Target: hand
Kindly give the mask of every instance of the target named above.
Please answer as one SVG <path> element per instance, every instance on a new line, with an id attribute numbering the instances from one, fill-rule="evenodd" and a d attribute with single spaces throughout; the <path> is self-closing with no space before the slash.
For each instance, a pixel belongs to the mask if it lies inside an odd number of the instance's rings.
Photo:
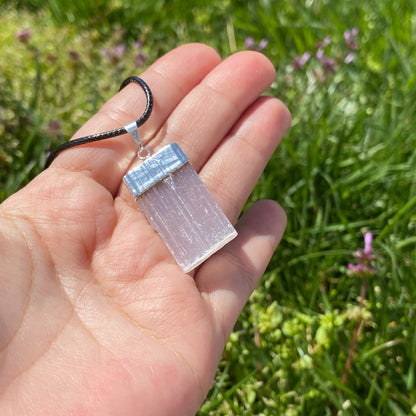
<path id="1" fill-rule="evenodd" d="M 59 155 L 50 167 L 0 206 L 0 415 L 192 415 L 198 410 L 209 390 L 223 349 L 239 313 L 260 279 L 282 235 L 285 225 L 285 214 L 276 202 L 265 201 L 254 204 L 237 223 L 238 237 L 202 265 L 194 275 L 182 273 L 156 232 L 150 226 L 122 181 L 137 151 L 132 138 L 124 136 L 68 150 Z M 180 47 L 161 58 L 141 75 L 153 91 L 155 103 L 152 115 L 140 130 L 142 141 L 154 151 L 172 141 L 179 144 L 231 222 L 235 223 L 246 200 L 270 157 L 290 124 L 290 116 L 285 106 L 275 98 L 259 96 L 274 81 L 275 73 L 271 64 L 263 55 L 253 52 L 238 53 L 221 62 L 216 52 L 206 46 L 193 44 Z M 139 86 L 130 84 L 106 103 L 100 111 L 80 129 L 76 137 L 120 127 L 136 119 L 144 108 L 145 98 Z"/>

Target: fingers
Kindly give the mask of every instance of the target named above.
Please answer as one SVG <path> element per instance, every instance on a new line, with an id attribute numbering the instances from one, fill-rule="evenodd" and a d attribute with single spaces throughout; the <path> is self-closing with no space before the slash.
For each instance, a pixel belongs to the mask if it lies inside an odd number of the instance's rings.
<path id="1" fill-rule="evenodd" d="M 193 89 L 184 99 L 171 115 L 168 121 L 150 145 L 154 148 L 174 142 L 178 143 L 198 172 L 214 150 L 218 146 L 241 115 L 264 91 L 275 80 L 275 71 L 270 61 L 262 54 L 250 52 L 240 52 L 229 57 L 211 71 L 198 86 Z"/>
<path id="2" fill-rule="evenodd" d="M 160 59 L 141 75 L 153 91 L 154 99 L 154 108 L 151 117 L 139 130 L 143 141 L 154 153 L 161 146 L 175 141 L 179 143 L 197 170 L 206 163 L 211 154 L 241 115 L 274 80 L 275 72 L 273 67 L 266 57 L 258 53 L 250 52 L 242 52 L 232 56 L 221 63 L 216 52 L 204 45 L 186 45 L 171 52 Z M 62 168 L 72 171 L 81 171 L 92 177 L 115 195 L 125 173 L 137 150 L 133 141 L 127 134 L 119 137 L 74 148 L 63 152 L 52 164 L 53 169 Z M 78 131 L 74 137 L 79 137 L 109 130 L 123 126 L 139 117 L 145 106 L 145 97 L 139 86 L 131 84 L 107 102 L 98 113 Z"/>
<path id="3" fill-rule="evenodd" d="M 212 49 L 204 45 L 196 44 L 191 44 L 177 48 L 158 60 L 141 75 L 153 92 L 154 98 L 154 106 L 152 115 L 140 130 L 144 142 L 148 141 L 159 129 L 171 112 L 182 100 L 220 61 L 218 54 Z M 53 163 L 49 169 L 53 170 L 61 168 L 72 171 L 82 171 L 89 175 L 108 189 L 113 195 L 117 192 L 122 178 L 137 150 L 134 142 L 130 137 L 124 135 L 119 137 L 73 148 L 62 153 Z M 145 108 L 145 96 L 139 86 L 132 84 L 125 88 L 106 103 L 97 114 L 93 117 L 76 133 L 74 137 L 80 137 L 121 127 L 138 118 Z"/>
<path id="4" fill-rule="evenodd" d="M 218 348 L 221 352 L 242 309 L 264 272 L 270 259 L 281 239 L 286 225 L 286 215 L 280 206 L 273 201 L 262 201 L 253 205 L 242 217 L 237 227 L 239 236 L 215 255 L 202 266 L 195 277 L 197 285 L 201 293 L 205 298 L 211 309 L 218 326 L 218 330 L 223 342 Z"/>
<path id="5" fill-rule="evenodd" d="M 228 136 L 216 150 L 200 172 L 201 177 L 211 193 L 229 218 L 233 223 L 237 220 L 242 208 L 257 182 L 267 163 L 289 127 L 291 119 L 289 111 L 280 100 L 270 97 L 261 97 L 243 114 Z"/>
<path id="6" fill-rule="evenodd" d="M 204 166 L 233 127 L 241 119 L 241 115 L 254 103 L 262 93 L 273 81 L 275 77 L 275 71 L 269 60 L 264 56 L 258 53 L 248 52 L 240 52 L 228 58 L 216 67 L 191 91 L 187 95 L 172 113 L 161 128 L 156 136 L 148 145 L 154 151 L 168 143 L 177 142 L 180 146 L 194 167 L 198 171 Z M 122 186 L 120 193 L 123 199 L 131 198 L 127 189 Z M 217 172 L 220 176 L 228 174 L 228 167 L 224 164 L 222 172 Z M 244 157 L 239 152 L 232 156 L 236 158 Z M 247 185 L 252 186 L 253 180 Z M 260 174 L 256 173 L 256 180 Z M 271 152 L 266 152 L 269 157 Z M 249 112 L 244 118 L 248 118 Z M 251 130 L 255 131 L 255 125 Z M 220 153 L 226 155 L 226 152 Z"/>

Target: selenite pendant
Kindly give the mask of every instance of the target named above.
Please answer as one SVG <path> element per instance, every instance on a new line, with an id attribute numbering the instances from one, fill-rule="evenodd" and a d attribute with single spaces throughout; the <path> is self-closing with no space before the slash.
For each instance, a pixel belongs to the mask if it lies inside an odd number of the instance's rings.
<path id="1" fill-rule="evenodd" d="M 140 165 L 126 174 L 124 180 L 150 223 L 159 234 L 177 262 L 184 272 L 190 272 L 238 235 L 238 234 L 203 183 L 183 152 L 177 144 L 173 143 L 163 148 L 154 155 L 148 158 Z"/>

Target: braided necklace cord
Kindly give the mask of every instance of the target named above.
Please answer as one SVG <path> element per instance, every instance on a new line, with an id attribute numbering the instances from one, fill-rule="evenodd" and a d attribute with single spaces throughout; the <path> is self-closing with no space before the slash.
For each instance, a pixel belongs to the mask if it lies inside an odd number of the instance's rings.
<path id="1" fill-rule="evenodd" d="M 45 165 L 45 169 L 47 169 L 59 154 L 63 151 L 71 148 L 77 146 L 93 142 L 111 138 L 128 133 L 124 126 L 110 131 L 95 134 L 79 138 L 63 143 L 49 153 Z M 153 97 L 149 86 L 140 78 L 136 76 L 130 76 L 123 81 L 120 87 L 119 91 L 126 87 L 129 83 L 133 82 L 139 85 L 144 91 L 146 98 L 146 107 L 142 115 L 136 121 L 137 128 L 141 126 L 149 117 L 152 111 L 153 105 Z"/>

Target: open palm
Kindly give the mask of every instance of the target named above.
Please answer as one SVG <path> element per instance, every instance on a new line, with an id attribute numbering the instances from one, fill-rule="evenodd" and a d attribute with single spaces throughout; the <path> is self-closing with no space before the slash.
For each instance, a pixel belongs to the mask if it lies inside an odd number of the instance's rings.
<path id="1" fill-rule="evenodd" d="M 238 237 L 202 265 L 195 273 L 184 274 L 176 264 L 160 238 L 150 226 L 122 181 L 134 158 L 136 149 L 133 140 L 125 136 L 72 149 L 61 154 L 50 167 L 23 189 L 4 202 L 0 208 L 0 415 L 192 415 L 198 410 L 209 389 L 225 343 L 244 304 L 254 289 L 282 235 L 285 225 L 285 214 L 275 202 L 265 201 L 253 205 L 237 224 Z M 221 62 L 216 52 L 204 45 L 184 45 L 163 57 L 141 75 L 153 91 L 155 102 L 153 114 L 140 130 L 143 141 L 154 152 L 171 141 L 179 144 L 231 222 L 236 223 L 242 207 L 272 153 L 289 125 L 290 117 L 284 105 L 275 98 L 259 97 L 274 79 L 274 69 L 264 56 L 253 52 L 238 53 Z M 114 97 L 77 133 L 77 137 L 122 126 L 137 118 L 144 107 L 145 99 L 138 85 L 131 84 Z"/>

